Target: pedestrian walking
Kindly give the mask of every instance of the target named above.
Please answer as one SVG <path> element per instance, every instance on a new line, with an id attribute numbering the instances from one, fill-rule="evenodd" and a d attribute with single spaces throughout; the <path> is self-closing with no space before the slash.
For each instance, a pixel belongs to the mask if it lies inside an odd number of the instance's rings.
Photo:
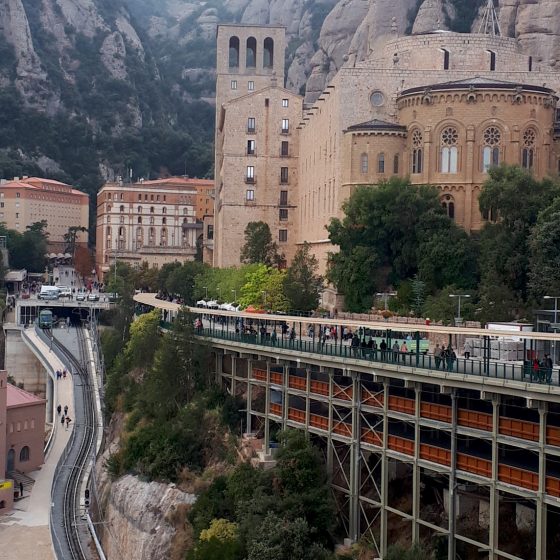
<path id="1" fill-rule="evenodd" d="M 64 415 L 66 416 L 68 411 L 68 407 L 66 404 L 64 407 Z"/>
<path id="2" fill-rule="evenodd" d="M 69 425 L 72 421 L 70 417 L 66 417 L 66 431 L 68 431 L 68 429 Z"/>
<path id="3" fill-rule="evenodd" d="M 387 345 L 384 339 L 383 338 L 379 346 L 381 353 L 381 359 L 384 363 L 386 361 L 386 357 Z"/>
<path id="4" fill-rule="evenodd" d="M 437 343 L 436 346 L 434 350 L 434 354 L 435 364 L 436 369 L 440 369 L 439 368 L 441 364 L 442 348 Z"/>
<path id="5" fill-rule="evenodd" d="M 66 379 L 67 372 L 65 368 L 62 373 L 63 379 Z"/>
<path id="6" fill-rule="evenodd" d="M 57 413 L 60 417 L 60 415 L 62 408 L 60 404 L 57 407 Z"/>
<path id="7" fill-rule="evenodd" d="M 453 367 L 455 359 L 456 359 L 456 355 L 451 345 L 449 345 L 446 352 L 447 368 L 448 371 L 453 371 Z"/>
<path id="8" fill-rule="evenodd" d="M 352 352 L 354 356 L 357 356 L 359 345 L 360 347 L 360 340 L 356 332 L 354 334 L 351 341 Z"/>
<path id="9" fill-rule="evenodd" d="M 553 362 L 549 354 L 545 354 L 544 364 L 546 377 L 546 383 L 550 383 L 552 379 L 553 366 Z"/>
<path id="10" fill-rule="evenodd" d="M 402 359 L 403 363 L 404 363 L 406 359 L 406 355 L 408 354 L 408 348 L 405 340 L 403 342 L 400 348 L 400 351 L 402 355 Z"/>
<path id="11" fill-rule="evenodd" d="M 393 345 L 392 344 L 393 357 L 393 361 L 396 362 L 398 361 L 399 350 L 399 346 L 398 341 L 395 341 Z"/>
<path id="12" fill-rule="evenodd" d="M 471 350 L 471 344 L 469 340 L 465 340 L 464 347 L 464 355 L 465 359 L 469 359 L 470 358 Z"/>
<path id="13" fill-rule="evenodd" d="M 66 416 L 62 415 L 61 419 L 61 423 L 64 427 L 65 420 L 65 417 Z"/>

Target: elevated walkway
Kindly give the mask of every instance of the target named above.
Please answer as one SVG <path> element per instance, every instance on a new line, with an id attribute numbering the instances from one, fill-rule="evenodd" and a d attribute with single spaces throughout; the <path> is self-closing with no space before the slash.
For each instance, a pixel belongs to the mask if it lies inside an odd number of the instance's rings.
<path id="1" fill-rule="evenodd" d="M 49 522 L 51 511 L 51 490 L 59 461 L 63 455 L 73 429 L 72 423 L 67 431 L 62 425 L 56 413 L 56 405 L 69 406 L 69 416 L 74 419 L 74 395 L 72 374 L 68 373 L 66 379 L 55 380 L 54 387 L 53 406 L 55 416 L 52 435 L 46 449 L 45 461 L 41 469 L 24 475 L 29 479 L 27 487 L 24 481 L 24 498 L 15 503 L 13 511 L 8 515 L 0 516 L 0 540 L 3 550 L 10 550 L 10 558 L 21 560 L 49 560 L 54 559 L 49 527 Z M 23 334 L 27 344 L 50 372 L 67 368 L 43 340 L 37 334 L 34 329 L 26 329 Z M 29 492 L 30 480 L 33 484 Z"/>

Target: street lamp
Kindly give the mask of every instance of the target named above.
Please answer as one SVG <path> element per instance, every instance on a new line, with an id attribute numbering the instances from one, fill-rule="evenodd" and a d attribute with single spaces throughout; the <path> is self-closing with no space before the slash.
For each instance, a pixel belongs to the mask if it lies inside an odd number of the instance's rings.
<path id="1" fill-rule="evenodd" d="M 265 309 L 266 307 L 266 302 L 267 292 L 263 290 L 261 293 L 263 294 L 263 303 Z"/>
<path id="2" fill-rule="evenodd" d="M 450 299 L 451 298 L 458 298 L 458 307 L 457 318 L 456 316 L 455 321 L 456 327 L 460 325 L 462 321 L 461 314 L 461 298 L 468 298 L 472 297 L 468 294 L 449 294 Z"/>
<path id="3" fill-rule="evenodd" d="M 384 302 L 384 309 L 387 310 L 388 308 L 388 299 L 389 297 L 393 297 L 397 295 L 397 293 L 393 291 L 390 292 L 380 292 L 376 293 L 377 298 L 378 297 L 382 297 Z"/>
<path id="4" fill-rule="evenodd" d="M 557 323 L 558 305 L 558 301 L 560 298 L 560 296 L 552 296 L 546 295 L 542 298 L 547 300 L 554 299 L 554 315 L 552 327 L 554 333 L 556 333 Z M 552 347 L 553 359 L 554 363 L 556 363 L 556 355 L 555 342 L 553 339 L 552 343 Z"/>
<path id="5" fill-rule="evenodd" d="M 218 295 L 218 300 L 220 299 L 221 293 L 221 287 L 217 287 L 216 290 L 216 291 Z"/>
<path id="6" fill-rule="evenodd" d="M 234 295 L 234 302 L 237 302 L 237 294 L 236 289 L 231 289 L 231 291 Z"/>
<path id="7" fill-rule="evenodd" d="M 207 301 L 208 297 L 208 288 L 207 286 L 203 286 L 203 289 L 205 289 L 205 298 Z"/>

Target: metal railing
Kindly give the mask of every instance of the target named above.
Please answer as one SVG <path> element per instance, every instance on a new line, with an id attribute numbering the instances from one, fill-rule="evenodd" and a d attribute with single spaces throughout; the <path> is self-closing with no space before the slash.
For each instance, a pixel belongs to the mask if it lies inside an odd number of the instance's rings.
<path id="1" fill-rule="evenodd" d="M 242 333 L 227 329 L 222 324 L 214 323 L 208 328 L 197 329 L 197 334 L 207 337 L 269 348 L 276 348 L 346 359 L 353 359 L 371 363 L 385 364 L 427 370 L 500 379 L 560 386 L 560 380 L 557 369 L 542 367 L 534 368 L 530 362 L 520 363 L 503 362 L 495 360 L 458 357 L 440 357 L 412 350 L 406 353 L 395 350 L 389 347 L 385 350 L 354 346 L 342 340 L 336 342 L 322 341 L 317 338 L 308 340 L 281 335 L 273 336 L 270 332 L 264 335 Z M 413 347 L 416 341 L 410 341 Z"/>

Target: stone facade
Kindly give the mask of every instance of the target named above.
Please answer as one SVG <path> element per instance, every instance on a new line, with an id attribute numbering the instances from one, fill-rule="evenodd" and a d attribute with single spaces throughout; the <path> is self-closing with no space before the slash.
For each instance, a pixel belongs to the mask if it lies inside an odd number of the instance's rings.
<path id="1" fill-rule="evenodd" d="M 0 222 L 4 222 L 8 228 L 16 230 L 22 233 L 33 223 L 46 220 L 50 243 L 64 242 L 64 236 L 72 226 L 79 226 L 89 229 L 89 198 L 87 194 L 72 188 L 71 186 L 57 181 L 41 178 L 15 177 L 13 181 L 0 180 Z M 88 240 L 88 233 L 79 231 L 76 237 L 77 242 L 86 244 Z"/>
<path id="2" fill-rule="evenodd" d="M 216 203 L 214 225 L 214 265 L 221 267 L 239 265 L 240 251 L 244 243 L 244 230 L 249 222 L 262 220 L 269 224 L 274 239 L 288 261 L 293 255 L 297 233 L 296 213 L 298 186 L 298 136 L 296 126 L 301 117 L 303 99 L 277 84 L 278 76 L 284 76 L 284 29 L 276 27 L 256 28 L 248 26 L 218 26 L 217 126 L 216 135 Z M 256 45 L 256 61 L 249 55 L 247 46 Z M 241 48 L 239 54 L 231 45 L 239 44 Z"/>
<path id="3" fill-rule="evenodd" d="M 296 244 L 308 241 L 325 271 L 329 251 L 334 251 L 325 228 L 332 217 L 342 217 L 342 204 L 357 185 L 377 183 L 392 176 L 409 177 L 414 184 L 434 184 L 440 189 L 442 205 L 453 219 L 468 231 L 480 230 L 484 222 L 478 208 L 478 196 L 490 166 L 503 163 L 520 165 L 529 169 L 539 178 L 558 173 L 560 150 L 555 134 L 560 73 L 522 52 L 516 39 L 490 35 L 436 32 L 428 34 L 394 38 L 362 62 L 347 61 L 313 105 L 304 109 L 296 131 L 298 182 L 295 194 L 296 218 L 293 226 Z M 234 224 L 227 230 L 229 252 L 242 241 L 242 224 Z M 222 168 L 221 182 L 225 191 L 232 177 L 228 168 Z M 255 207 L 250 220 L 269 219 L 264 209 Z M 229 131 L 224 128 L 219 133 L 228 141 Z M 246 111 L 255 111 L 250 99 Z M 288 246 L 295 240 L 291 235 Z"/>
<path id="4" fill-rule="evenodd" d="M 210 197 L 208 181 L 196 179 L 173 178 L 160 180 L 147 181 L 131 184 L 110 183 L 103 186 L 97 197 L 97 232 L 96 267 L 98 276 L 102 278 L 116 260 L 126 262 L 136 267 L 146 261 L 150 267 L 159 267 L 167 263 L 194 260 L 197 250 L 197 241 L 202 242 L 203 228 L 202 221 L 197 220 L 197 210 L 203 217 L 206 209 L 210 205 L 205 198 Z"/>

